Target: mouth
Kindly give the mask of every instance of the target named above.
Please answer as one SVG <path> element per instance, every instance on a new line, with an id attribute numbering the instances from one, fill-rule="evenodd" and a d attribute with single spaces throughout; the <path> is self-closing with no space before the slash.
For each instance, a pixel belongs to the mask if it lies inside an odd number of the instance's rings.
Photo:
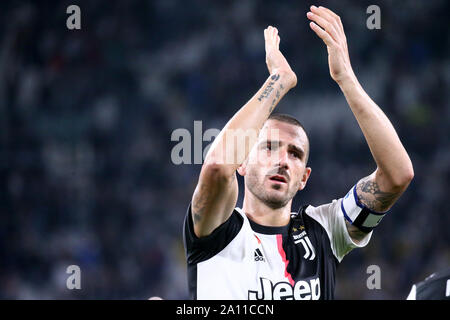
<path id="1" fill-rule="evenodd" d="M 287 180 L 284 176 L 280 175 L 275 175 L 270 177 L 269 176 L 269 180 L 270 180 L 276 183 L 285 183 L 286 185 L 287 181 Z"/>

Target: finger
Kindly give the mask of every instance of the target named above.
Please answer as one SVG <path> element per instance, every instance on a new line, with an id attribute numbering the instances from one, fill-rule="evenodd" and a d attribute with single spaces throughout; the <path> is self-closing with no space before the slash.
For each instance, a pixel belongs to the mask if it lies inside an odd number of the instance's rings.
<path id="1" fill-rule="evenodd" d="M 277 28 L 270 26 L 267 32 L 267 41 L 268 45 L 273 46 L 271 47 L 276 47 L 277 38 L 278 36 L 278 32 Z"/>
<path id="2" fill-rule="evenodd" d="M 274 27 L 270 26 L 268 26 L 267 29 L 267 38 L 269 41 L 272 40 L 274 31 Z"/>
<path id="3" fill-rule="evenodd" d="M 319 9 L 321 9 L 325 11 L 332 16 L 333 16 L 340 26 L 343 34 L 345 37 L 345 34 L 342 22 L 340 16 L 335 13 L 331 10 L 325 7 L 319 6 Z"/>
<path id="4" fill-rule="evenodd" d="M 310 10 L 315 14 L 323 18 L 331 24 L 332 24 L 338 35 L 342 36 L 343 34 L 343 30 L 341 30 L 341 26 L 338 21 L 336 17 L 336 14 L 331 14 L 328 12 L 332 12 L 328 9 L 323 7 L 316 8 L 318 7 L 312 6 L 311 6 Z"/>
<path id="5" fill-rule="evenodd" d="M 336 29 L 337 29 L 341 37 L 339 44 L 343 47 L 348 57 L 348 52 L 347 41 L 343 25 L 340 16 L 335 13 L 331 10 L 325 7 L 319 6 L 319 7 L 315 9 L 319 10 L 322 14 L 324 14 L 330 18 L 336 23 L 335 26 L 337 25 Z"/>
<path id="6" fill-rule="evenodd" d="M 309 19 L 313 21 L 332 36 L 335 41 L 338 41 L 338 36 L 337 32 L 332 24 L 326 20 L 322 17 L 318 15 L 311 12 L 308 12 L 307 15 L 308 19 Z"/>
<path id="7" fill-rule="evenodd" d="M 337 20 L 340 20 L 340 17 L 338 15 L 328 8 L 321 6 L 319 6 L 318 9 L 326 11 L 327 13 Z"/>
<path id="8" fill-rule="evenodd" d="M 267 27 L 265 30 L 264 28 L 264 36 L 265 44 L 265 48 L 266 54 L 269 50 L 269 46 L 268 39 L 269 38 L 268 33 L 269 32 Z"/>
<path id="9" fill-rule="evenodd" d="M 310 22 L 310 24 L 309 24 L 311 28 L 323 41 L 327 46 L 331 47 L 337 44 L 335 42 L 333 39 L 330 34 L 321 28 L 315 23 L 314 22 Z"/>
<path id="10" fill-rule="evenodd" d="M 275 28 L 274 41 L 274 45 L 278 50 L 279 46 L 279 37 L 278 30 L 279 29 Z"/>
<path id="11" fill-rule="evenodd" d="M 264 31 L 264 35 L 266 43 L 270 43 L 272 38 L 272 33 L 271 33 L 273 28 L 270 26 L 268 26 Z"/>
<path id="12" fill-rule="evenodd" d="M 276 33 L 277 31 L 275 27 L 271 27 L 268 33 L 269 41 L 270 45 L 274 47 L 275 47 L 276 41 Z"/>

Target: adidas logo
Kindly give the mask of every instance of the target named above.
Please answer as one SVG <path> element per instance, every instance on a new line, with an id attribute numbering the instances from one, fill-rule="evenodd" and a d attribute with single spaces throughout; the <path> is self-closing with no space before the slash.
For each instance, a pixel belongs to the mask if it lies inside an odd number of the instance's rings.
<path id="1" fill-rule="evenodd" d="M 259 248 L 257 248 L 256 250 L 255 248 L 254 255 L 254 260 L 257 261 L 263 261 L 264 263 L 265 259 L 261 252 Z"/>

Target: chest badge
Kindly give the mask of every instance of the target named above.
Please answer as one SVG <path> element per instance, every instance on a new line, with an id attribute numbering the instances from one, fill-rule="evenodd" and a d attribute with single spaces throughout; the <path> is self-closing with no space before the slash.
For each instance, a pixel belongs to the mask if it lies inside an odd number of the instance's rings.
<path id="1" fill-rule="evenodd" d="M 316 256 L 314 247 L 313 247 L 311 242 L 307 234 L 303 225 L 299 225 L 301 226 L 295 227 L 292 229 L 293 233 L 292 235 L 295 244 L 301 243 L 305 251 L 304 258 L 312 261 L 315 257 Z"/>

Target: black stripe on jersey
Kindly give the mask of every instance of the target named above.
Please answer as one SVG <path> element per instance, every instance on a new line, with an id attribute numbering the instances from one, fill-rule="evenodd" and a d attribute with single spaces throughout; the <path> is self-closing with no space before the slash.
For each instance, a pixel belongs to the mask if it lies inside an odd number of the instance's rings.
<path id="1" fill-rule="evenodd" d="M 294 281 L 304 280 L 309 278 L 320 277 L 320 283 L 321 295 L 320 299 L 329 300 L 334 299 L 335 285 L 335 278 L 336 270 L 339 264 L 338 260 L 332 252 L 330 240 L 326 231 L 320 223 L 304 212 L 306 205 L 299 212 L 303 221 L 306 232 L 316 253 L 316 258 L 312 261 L 303 258 L 303 252 L 296 249 L 299 245 L 294 243 L 292 236 L 292 230 L 290 230 L 289 235 L 283 237 L 283 248 L 286 254 L 286 259 L 290 261 L 287 267 L 287 272 L 292 275 Z M 291 223 L 294 221 L 291 218 Z"/>

